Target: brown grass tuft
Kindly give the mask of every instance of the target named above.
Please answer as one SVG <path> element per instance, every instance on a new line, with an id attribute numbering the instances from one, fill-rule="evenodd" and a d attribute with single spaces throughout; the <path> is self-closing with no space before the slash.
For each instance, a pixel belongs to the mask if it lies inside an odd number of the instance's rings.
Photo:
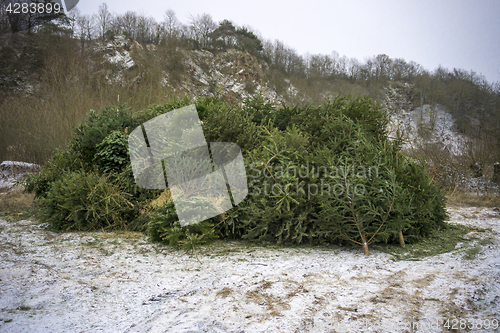
<path id="1" fill-rule="evenodd" d="M 22 192 L 24 191 L 20 188 L 18 188 L 6 193 L 0 194 L 0 213 L 6 214 L 10 216 L 23 216 L 28 214 L 34 207 L 34 194 L 27 194 Z"/>

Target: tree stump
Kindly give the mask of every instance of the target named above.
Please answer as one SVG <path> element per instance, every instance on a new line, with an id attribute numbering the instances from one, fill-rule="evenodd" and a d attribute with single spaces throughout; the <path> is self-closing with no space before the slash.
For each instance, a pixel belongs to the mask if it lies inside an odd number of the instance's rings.
<path id="1" fill-rule="evenodd" d="M 500 185 L 500 162 L 495 162 L 493 166 L 494 166 L 494 171 L 492 179 L 492 182 L 496 183 Z"/>
<path id="2" fill-rule="evenodd" d="M 404 238 L 402 230 L 399 230 L 399 239 L 400 247 L 404 248 L 405 246 Z"/>
<path id="3" fill-rule="evenodd" d="M 475 164 L 470 165 L 470 167 L 473 172 L 473 177 L 475 178 L 479 178 L 483 176 L 483 168 L 482 163 L 478 162 L 473 163 Z"/>

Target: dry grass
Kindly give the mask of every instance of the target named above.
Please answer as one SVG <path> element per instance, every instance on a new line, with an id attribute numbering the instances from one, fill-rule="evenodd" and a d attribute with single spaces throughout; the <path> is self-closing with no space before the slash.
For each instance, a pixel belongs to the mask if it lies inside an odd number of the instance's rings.
<path id="1" fill-rule="evenodd" d="M 457 190 L 451 191 L 446 195 L 447 199 L 447 206 L 458 207 L 470 206 L 477 207 L 496 207 L 500 208 L 500 194 L 492 192 L 488 192 L 481 194 L 476 193 L 472 192 L 468 192 Z"/>
<path id="2" fill-rule="evenodd" d="M 34 208 L 34 194 L 29 194 L 23 193 L 23 189 L 18 188 L 6 193 L 0 194 L 0 214 L 2 214 L 13 217 L 21 217 L 25 218 L 29 214 L 31 213 Z"/>
<path id="3" fill-rule="evenodd" d="M 38 71 L 38 78 L 21 89 L 3 94 L 0 99 L 0 160 L 18 160 L 43 164 L 56 149 L 64 148 L 69 142 L 75 127 L 84 122 L 90 109 L 98 110 L 118 102 L 126 105 L 132 111 L 140 110 L 152 104 L 166 103 L 176 97 L 173 93 L 172 88 L 163 84 L 159 60 L 149 54 L 136 54 L 137 62 L 141 64 L 125 71 L 123 82 L 111 83 L 106 79 L 106 75 L 118 69 L 103 61 L 103 55 L 95 53 L 82 53 L 76 41 L 69 39 L 48 41 L 40 39 L 36 57 L 40 57 L 43 64 Z M 136 53 L 145 51 L 137 49 Z"/>
<path id="4" fill-rule="evenodd" d="M 150 212 L 157 208 L 162 206 L 167 202 L 173 199 L 171 193 L 169 189 L 166 189 L 161 193 L 159 197 L 151 201 L 151 203 L 146 207 L 144 211 Z"/>

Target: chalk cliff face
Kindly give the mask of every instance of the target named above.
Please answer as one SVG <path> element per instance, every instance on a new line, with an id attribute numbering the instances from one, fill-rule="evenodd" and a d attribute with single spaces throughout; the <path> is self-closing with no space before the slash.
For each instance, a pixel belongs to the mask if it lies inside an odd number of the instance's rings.
<path id="1" fill-rule="evenodd" d="M 92 85 L 101 85 L 104 81 L 108 86 L 137 87 L 144 80 L 158 82 L 167 91 L 166 95 L 181 98 L 185 96 L 192 98 L 202 95 L 217 94 L 235 103 L 253 95 L 260 95 L 278 104 L 284 102 L 290 105 L 301 104 L 322 104 L 325 97 L 333 98 L 339 94 L 347 93 L 365 95 L 369 93 L 364 87 L 345 81 L 311 80 L 290 76 L 269 65 L 264 58 L 245 50 L 235 49 L 218 50 L 194 49 L 186 45 L 166 44 L 142 44 L 119 35 L 105 42 L 95 39 L 91 41 L 72 38 L 66 35 L 45 35 L 37 33 L 29 34 L 22 32 L 14 34 L 7 34 L 0 36 L 0 91 L 10 92 L 14 90 L 31 94 L 40 90 L 43 81 L 44 69 L 60 57 L 75 59 L 73 66 L 80 66 L 70 80 L 88 83 Z M 90 83 L 95 78 L 97 83 Z"/>
<path id="2" fill-rule="evenodd" d="M 157 71 L 161 72 L 162 84 L 191 97 L 216 93 L 236 102 L 257 93 L 277 102 L 284 97 L 278 95 L 267 82 L 266 73 L 269 69 L 267 63 L 246 52 L 232 49 L 222 52 L 213 52 L 206 50 L 185 50 L 181 49 L 169 50 L 165 47 L 154 45 L 142 45 L 134 41 L 127 40 L 124 36 L 116 36 L 113 41 L 98 45 L 93 49 L 102 56 L 102 61 L 110 65 L 106 70 L 106 78 L 110 84 L 116 83 L 122 85 L 140 82 L 143 67 L 150 65 L 150 61 L 155 61 L 158 65 Z M 177 58 L 177 67 L 173 69 L 171 65 L 173 58 Z"/>
<path id="3" fill-rule="evenodd" d="M 274 91 L 270 91 L 266 84 L 264 72 L 268 69 L 267 64 L 259 62 L 254 56 L 241 51 L 231 50 L 221 53 L 214 53 L 205 51 L 189 51 L 185 52 L 185 64 L 187 65 L 186 80 L 184 80 L 184 88 L 192 94 L 197 95 L 204 95 L 214 93 L 225 95 L 233 99 L 239 100 L 250 96 L 257 92 L 266 93 L 267 97 L 274 99 L 278 97 Z"/>
<path id="4" fill-rule="evenodd" d="M 174 50 L 168 50 L 168 46 L 144 45 L 121 36 L 116 36 L 113 40 L 105 43 L 95 42 L 88 42 L 84 45 L 86 54 L 93 63 L 93 70 L 89 70 L 88 75 L 104 75 L 108 83 L 124 86 L 139 83 L 147 66 L 150 70 L 153 61 L 157 67 L 154 71 L 161 72 L 163 86 L 169 86 L 175 91 L 192 97 L 217 93 L 232 99 L 241 100 L 254 94 L 259 93 L 273 100 L 282 99 L 268 83 L 266 74 L 269 70 L 267 63 L 246 52 L 232 49 L 222 52 L 213 52 L 205 50 L 186 50 L 178 48 Z M 29 92 L 37 85 L 37 75 L 43 66 L 43 47 L 38 36 L 24 33 L 0 36 L 0 89 L 7 91 L 14 89 Z M 176 68 L 172 68 L 171 63 L 176 56 L 178 63 Z M 79 45 L 76 39 L 74 45 Z"/>

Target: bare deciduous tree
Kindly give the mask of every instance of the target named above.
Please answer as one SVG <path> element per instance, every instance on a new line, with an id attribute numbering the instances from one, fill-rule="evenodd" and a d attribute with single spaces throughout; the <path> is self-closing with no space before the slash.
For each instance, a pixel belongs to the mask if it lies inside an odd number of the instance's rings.
<path id="1" fill-rule="evenodd" d="M 202 48 L 208 47 L 210 42 L 210 36 L 213 31 L 217 28 L 217 25 L 209 14 L 202 14 L 201 16 L 199 15 L 196 17 L 191 17 L 191 20 L 189 28 L 191 34 L 191 38 L 195 40 L 199 43 Z"/>
<path id="2" fill-rule="evenodd" d="M 96 23 L 97 31 L 98 29 L 99 38 L 104 41 L 106 31 L 110 29 L 111 28 L 112 14 L 109 12 L 108 7 L 106 3 L 103 3 L 99 6 L 97 14 L 94 15 L 94 19 Z"/>
<path id="3" fill-rule="evenodd" d="M 0 3 L 0 34 L 8 32 L 10 32 L 11 28 L 10 30 L 9 18 L 6 11 L 7 2 L 3 0 L 1 0 Z"/>
<path id="4" fill-rule="evenodd" d="M 76 32 L 73 34 L 80 39 L 82 52 L 86 51 L 85 50 L 86 41 L 90 41 L 93 37 L 94 31 L 94 20 L 92 16 L 86 15 L 78 15 L 77 11 L 76 22 Z"/>
<path id="5" fill-rule="evenodd" d="M 135 38 L 136 29 L 137 25 L 137 15 L 136 13 L 131 11 L 127 11 L 124 15 L 120 17 L 120 21 L 121 31 L 126 37 L 131 39 L 134 40 Z"/>
<path id="6" fill-rule="evenodd" d="M 178 38 L 180 33 L 181 27 L 181 25 L 177 18 L 175 12 L 170 9 L 165 12 L 164 19 L 163 23 L 162 21 L 163 30 L 164 28 L 165 37 L 167 41 L 171 41 Z"/>
<path id="7" fill-rule="evenodd" d="M 143 15 L 139 15 L 136 20 L 136 27 L 135 38 L 138 42 L 146 44 L 152 43 L 155 37 L 155 27 L 157 24 L 154 18 L 150 17 L 146 17 Z"/>

